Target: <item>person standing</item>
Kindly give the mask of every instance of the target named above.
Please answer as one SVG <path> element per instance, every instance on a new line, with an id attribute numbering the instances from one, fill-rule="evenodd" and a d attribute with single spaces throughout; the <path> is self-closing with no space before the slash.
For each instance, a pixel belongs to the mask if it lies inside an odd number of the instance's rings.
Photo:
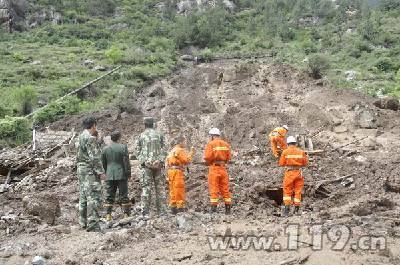
<path id="1" fill-rule="evenodd" d="M 153 190 L 154 192 L 157 211 L 158 214 L 163 215 L 167 213 L 166 200 L 166 195 L 165 178 L 163 174 L 164 164 L 166 157 L 164 135 L 155 129 L 154 119 L 151 117 L 146 117 L 144 120 L 145 130 L 138 138 L 136 141 L 136 156 L 139 161 L 141 169 L 141 175 L 139 179 L 142 187 L 141 202 L 142 215 L 146 219 L 148 218 L 150 211 L 150 201 Z"/>
<path id="2" fill-rule="evenodd" d="M 103 150 L 102 155 L 102 163 L 106 173 L 106 196 L 104 206 L 106 210 L 106 221 L 112 221 L 112 208 L 114 204 L 117 188 L 119 191 L 119 202 L 124 213 L 124 217 L 129 217 L 131 205 L 128 195 L 128 180 L 131 176 L 131 169 L 127 145 L 118 143 L 121 137 L 121 133 L 118 130 L 111 133 L 111 139 L 112 143 Z"/>
<path id="3" fill-rule="evenodd" d="M 279 158 L 282 151 L 286 149 L 287 147 L 285 138 L 287 133 L 289 129 L 287 125 L 283 125 L 282 127 L 278 127 L 273 130 L 269 135 L 269 137 L 273 154 L 276 158 Z"/>
<path id="4" fill-rule="evenodd" d="M 229 144 L 225 141 L 221 139 L 221 131 L 217 128 L 212 128 L 209 133 L 211 140 L 207 145 L 205 149 L 204 155 L 204 159 L 209 167 L 208 180 L 209 189 L 210 197 L 211 211 L 212 213 L 216 212 L 219 200 L 219 196 L 221 195 L 224 201 L 225 205 L 225 213 L 230 215 L 231 211 L 231 202 L 232 204 L 231 194 L 229 190 L 229 178 L 227 170 L 226 165 L 231 158 L 231 149 Z"/>
<path id="5" fill-rule="evenodd" d="M 184 175 L 185 167 L 191 162 L 194 152 L 193 147 L 189 153 L 185 150 L 186 142 L 184 137 L 178 137 L 176 140 L 176 144 L 171 151 L 167 157 L 168 175 L 169 188 L 170 196 L 169 201 L 169 205 L 173 214 L 183 211 L 185 206 L 185 173 Z"/>
<path id="6" fill-rule="evenodd" d="M 88 231 L 100 231 L 99 222 L 100 218 L 99 214 L 101 205 L 101 192 L 102 188 L 101 181 L 105 179 L 105 173 L 101 161 L 101 153 L 98 147 L 95 135 L 97 130 L 96 125 L 97 123 L 95 117 L 86 117 L 83 122 L 84 131 L 79 136 L 77 159 L 77 173 L 79 180 L 79 223 L 82 228 Z"/>
<path id="7" fill-rule="evenodd" d="M 286 168 L 284 176 L 283 185 L 283 199 L 284 207 L 282 215 L 283 217 L 287 217 L 289 214 L 291 205 L 295 205 L 294 214 L 300 214 L 300 210 L 302 190 L 304 185 L 304 179 L 301 168 L 307 166 L 308 160 L 306 153 L 302 150 L 296 146 L 297 142 L 295 136 L 289 136 L 287 140 L 288 148 L 283 151 L 279 160 L 279 165 Z"/>

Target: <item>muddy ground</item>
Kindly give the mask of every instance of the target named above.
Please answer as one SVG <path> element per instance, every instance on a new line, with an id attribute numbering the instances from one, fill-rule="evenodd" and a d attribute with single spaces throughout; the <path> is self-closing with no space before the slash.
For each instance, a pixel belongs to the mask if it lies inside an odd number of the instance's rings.
<path id="1" fill-rule="evenodd" d="M 37 174 L 26 176 L 21 182 L 13 182 L 10 190 L 0 195 L 0 264 L 30 264 L 35 256 L 41 256 L 47 264 L 400 264 L 400 221 L 398 188 L 400 168 L 400 112 L 374 107 L 374 98 L 353 90 L 342 90 L 331 88 L 326 80 L 312 80 L 308 76 L 289 67 L 260 61 L 248 62 L 229 60 L 189 67 L 168 78 L 156 81 L 119 107 L 113 107 L 95 114 L 99 120 L 99 129 L 106 135 L 115 128 L 124 133 L 123 141 L 133 150 L 134 140 L 142 130 L 142 118 L 149 115 L 156 116 L 158 129 L 164 131 L 169 143 L 177 134 L 184 134 L 196 150 L 195 162 L 191 167 L 186 183 L 188 212 L 177 217 L 171 216 L 160 218 L 155 216 L 148 222 L 141 220 L 136 213 L 132 218 L 120 221 L 121 213 L 117 207 L 112 226 L 103 233 L 87 233 L 79 229 L 77 223 L 78 190 L 73 155 L 63 158 Z M 322 126 L 326 127 L 313 138 L 314 149 L 326 150 L 322 155 L 311 157 L 310 165 L 304 172 L 306 183 L 302 217 L 294 216 L 284 219 L 279 216 L 279 189 L 283 173 L 270 153 L 267 137 L 270 130 L 282 124 L 288 124 L 292 135 L 312 134 Z M 229 165 L 234 201 L 233 215 L 228 217 L 221 214 L 212 217 L 208 213 L 207 168 L 200 163 L 209 128 L 215 126 L 221 129 L 225 138 L 231 143 L 234 154 L 233 163 Z M 217 235 L 234 236 L 273 236 L 280 246 L 262 250 L 250 249 L 235 249 L 233 242 L 227 250 L 211 250 L 208 237 Z M 300 225 L 297 251 L 288 249 L 286 227 L 291 224 Z M 52 125 L 53 129 L 63 130 L 80 129 L 81 116 L 67 118 Z M 130 183 L 131 197 L 139 201 L 140 189 L 137 178 L 138 170 L 137 161 L 132 161 L 134 175 Z M 354 243 L 367 236 L 386 241 L 374 249 L 366 247 L 356 247 Z M 339 249 L 334 234 L 339 229 L 345 234 L 350 231 L 349 242 Z M 322 235 L 323 246 L 317 251 L 316 235 Z M 341 147 L 347 143 L 363 138 L 360 142 Z"/>

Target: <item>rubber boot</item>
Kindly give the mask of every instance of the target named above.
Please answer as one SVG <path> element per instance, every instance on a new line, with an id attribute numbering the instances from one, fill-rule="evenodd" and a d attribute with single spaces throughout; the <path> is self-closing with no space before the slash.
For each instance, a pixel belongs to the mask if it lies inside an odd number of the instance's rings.
<path id="1" fill-rule="evenodd" d="M 301 216 L 300 206 L 295 206 L 294 209 L 294 215 L 299 216 Z"/>
<path id="2" fill-rule="evenodd" d="M 225 207 L 225 213 L 226 215 L 230 215 L 231 213 L 231 205 L 230 204 L 226 204 Z"/>
<path id="3" fill-rule="evenodd" d="M 285 205 L 283 208 L 282 213 L 282 217 L 288 217 L 289 215 L 290 210 L 290 206 L 289 205 Z"/>
<path id="4" fill-rule="evenodd" d="M 211 213 L 217 213 L 217 205 L 211 205 Z"/>

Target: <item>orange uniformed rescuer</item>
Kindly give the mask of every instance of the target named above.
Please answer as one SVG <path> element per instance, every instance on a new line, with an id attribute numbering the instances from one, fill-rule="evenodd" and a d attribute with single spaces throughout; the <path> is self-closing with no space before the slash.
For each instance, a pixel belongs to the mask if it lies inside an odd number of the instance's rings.
<path id="1" fill-rule="evenodd" d="M 283 183 L 283 199 L 284 207 L 283 211 L 282 216 L 287 217 L 290 211 L 290 204 L 295 206 L 294 212 L 296 215 L 300 214 L 301 195 L 304 184 L 304 180 L 301 168 L 307 166 L 308 162 L 307 156 L 305 152 L 296 146 L 296 138 L 290 135 L 287 140 L 288 148 L 283 151 L 279 160 L 279 165 L 286 168 Z M 293 200 L 291 199 L 294 194 Z"/>
<path id="2" fill-rule="evenodd" d="M 208 180 L 210 198 L 211 208 L 211 212 L 213 213 L 217 212 L 217 207 L 219 200 L 220 194 L 224 200 L 225 206 L 225 214 L 230 214 L 231 210 L 231 194 L 229 190 L 229 178 L 227 170 L 226 165 L 231 158 L 231 149 L 229 144 L 225 141 L 221 139 L 221 131 L 217 128 L 213 128 L 208 132 L 211 137 L 211 141 L 207 145 L 205 149 L 204 155 L 204 159 L 209 167 Z"/>
<path id="3" fill-rule="evenodd" d="M 175 142 L 176 144 L 170 152 L 167 157 L 168 175 L 169 188 L 170 196 L 169 201 L 169 205 L 173 214 L 183 211 L 185 206 L 185 188 L 184 171 L 186 166 L 191 162 L 194 152 L 193 146 L 189 153 L 185 150 L 186 142 L 184 137 L 178 137 Z"/>
<path id="4" fill-rule="evenodd" d="M 269 139 L 271 144 L 271 148 L 274 156 L 278 159 L 280 155 L 283 150 L 287 148 L 286 142 L 285 139 L 286 135 L 289 130 L 288 126 L 286 125 L 281 126 L 283 127 L 278 127 L 273 130 L 269 135 Z"/>

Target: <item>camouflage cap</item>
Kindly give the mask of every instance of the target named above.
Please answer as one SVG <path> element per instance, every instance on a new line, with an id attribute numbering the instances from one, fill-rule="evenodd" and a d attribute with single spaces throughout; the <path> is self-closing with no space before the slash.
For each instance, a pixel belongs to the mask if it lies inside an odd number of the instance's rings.
<path id="1" fill-rule="evenodd" d="M 154 118 L 152 117 L 144 117 L 143 122 L 144 120 L 144 124 L 153 125 L 154 123 Z"/>

